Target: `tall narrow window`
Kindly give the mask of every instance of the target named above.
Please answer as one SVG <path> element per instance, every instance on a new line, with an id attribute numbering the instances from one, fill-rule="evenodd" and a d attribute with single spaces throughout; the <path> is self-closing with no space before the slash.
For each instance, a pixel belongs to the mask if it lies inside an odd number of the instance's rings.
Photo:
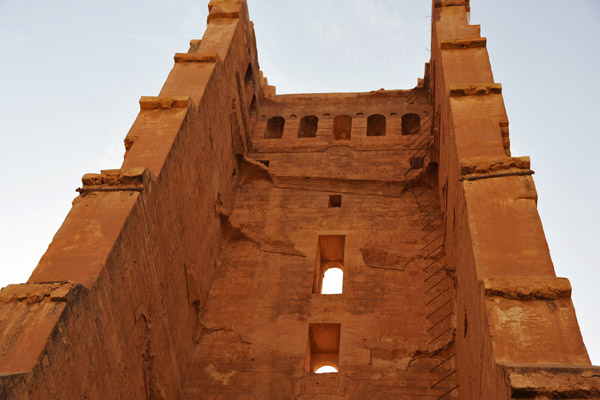
<path id="1" fill-rule="evenodd" d="M 367 136 L 386 136 L 386 117 L 379 114 L 375 114 L 368 117 L 367 122 Z"/>
<path id="2" fill-rule="evenodd" d="M 298 138 L 309 138 L 316 137 L 318 126 L 318 118 L 314 114 L 309 116 L 305 116 L 301 118 L 298 133 Z"/>
<path id="3" fill-rule="evenodd" d="M 334 140 L 350 140 L 352 127 L 352 117 L 348 115 L 339 115 L 334 118 L 333 125 L 333 132 Z"/>
<path id="4" fill-rule="evenodd" d="M 418 134 L 420 131 L 420 117 L 418 114 L 410 113 L 411 114 L 406 114 L 402 116 L 402 135 L 409 135 Z"/>
<path id="5" fill-rule="evenodd" d="M 313 293 L 318 294 L 341 294 L 343 289 L 344 250 L 345 244 L 345 235 L 324 235 L 318 237 L 317 253 L 315 269 L 315 274 L 313 284 Z"/>
<path id="6" fill-rule="evenodd" d="M 343 287 L 343 270 L 337 265 L 334 266 L 329 266 L 325 271 L 323 277 L 321 290 L 321 294 L 341 294 Z"/>
<path id="7" fill-rule="evenodd" d="M 310 323 L 308 331 L 307 356 L 305 362 L 305 368 L 306 372 L 321 373 L 333 372 L 334 373 L 339 371 L 340 338 L 341 324 L 337 323 Z"/>
<path id="8" fill-rule="evenodd" d="M 267 128 L 265 137 L 270 139 L 277 138 L 281 138 L 283 134 L 285 123 L 285 119 L 280 116 L 270 118 L 267 122 Z"/>

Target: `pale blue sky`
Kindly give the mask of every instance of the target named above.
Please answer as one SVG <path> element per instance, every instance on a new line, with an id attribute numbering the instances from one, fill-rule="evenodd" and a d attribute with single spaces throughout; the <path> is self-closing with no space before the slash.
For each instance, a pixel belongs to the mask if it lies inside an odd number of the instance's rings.
<path id="1" fill-rule="evenodd" d="M 173 53 L 187 51 L 189 40 L 201 38 L 205 27 L 207 0 L 105 0 L 101 2 L 66 0 L 0 0 L 0 286 L 26 280 L 66 215 L 83 173 L 120 166 L 123 150 L 122 142 L 138 111 L 140 95 L 157 95 L 173 63 Z M 600 277 L 600 263 L 594 251 L 600 242 L 600 215 L 596 206 L 600 181 L 596 154 L 600 146 L 597 117 L 600 108 L 598 68 L 600 64 L 600 3 L 596 0 L 546 1 L 520 0 L 472 0 L 472 23 L 482 24 L 482 35 L 486 37 L 496 81 L 502 83 L 510 122 L 513 155 L 530 155 L 540 198 L 538 203 L 558 276 L 569 277 L 574 288 L 573 297 L 584 337 L 593 361 L 600 365 L 600 344 L 597 288 Z M 423 74 L 424 64 L 429 58 L 430 0 L 249 0 L 251 17 L 255 23 L 261 68 L 280 93 L 346 91 L 411 88 Z"/>

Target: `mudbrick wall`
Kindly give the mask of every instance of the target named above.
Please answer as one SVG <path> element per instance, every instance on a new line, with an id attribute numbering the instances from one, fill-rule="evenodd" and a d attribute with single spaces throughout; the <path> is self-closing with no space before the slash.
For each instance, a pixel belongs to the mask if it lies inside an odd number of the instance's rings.
<path id="1" fill-rule="evenodd" d="M 74 206 L 27 283 L 9 286 L 0 291 L 0 399 L 495 399 L 600 398 L 600 369 L 591 366 L 575 319 L 568 280 L 556 278 L 536 208 L 536 194 L 527 157 L 512 157 L 500 85 L 493 81 L 484 39 L 467 21 L 468 1 L 433 1 L 432 58 L 415 89 L 348 94 L 277 95 L 259 70 L 253 29 L 245 0 L 210 0 L 207 30 L 202 40 L 192 40 L 188 53 L 175 55 L 175 64 L 158 97 L 141 97 L 139 114 L 125 140 L 126 156 L 121 168 L 84 175 Z M 334 267 L 343 270 L 343 292 L 322 295 L 323 274 Z M 335 367 L 338 373 L 314 374 L 323 364 Z"/>

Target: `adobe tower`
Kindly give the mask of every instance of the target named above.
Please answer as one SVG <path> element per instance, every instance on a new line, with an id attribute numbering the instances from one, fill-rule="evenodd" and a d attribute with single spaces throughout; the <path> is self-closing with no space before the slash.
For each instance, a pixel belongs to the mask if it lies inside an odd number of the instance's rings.
<path id="1" fill-rule="evenodd" d="M 245 0 L 210 0 L 207 29 L 202 40 L 193 40 L 188 53 L 175 54 L 175 64 L 158 97 L 141 97 L 140 112 L 125 139 L 126 156 L 120 168 L 84 175 L 73 207 L 27 283 L 7 286 L 0 293 L 0 399 L 303 399 L 468 399 L 600 399 L 600 368 L 591 365 L 576 321 L 568 279 L 556 277 L 536 206 L 537 196 L 528 157 L 512 157 L 501 85 L 494 82 L 486 48 L 478 26 L 468 24 L 469 0 L 433 0 L 431 59 L 415 89 L 348 93 L 278 95 L 259 70 L 254 33 Z M 330 272 L 344 273 L 341 293 L 325 294 Z M 337 372 L 314 373 L 325 365 Z"/>

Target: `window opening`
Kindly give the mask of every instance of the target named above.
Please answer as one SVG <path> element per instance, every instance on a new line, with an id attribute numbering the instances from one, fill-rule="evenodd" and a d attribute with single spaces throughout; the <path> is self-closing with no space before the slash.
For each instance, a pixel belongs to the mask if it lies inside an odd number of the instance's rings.
<path id="1" fill-rule="evenodd" d="M 249 63 L 245 74 L 244 81 L 244 82 L 246 86 L 247 87 L 253 83 L 253 74 L 252 67 L 251 63 Z"/>
<path id="2" fill-rule="evenodd" d="M 332 365 L 325 365 L 320 367 L 319 367 L 314 371 L 316 374 L 327 373 L 337 373 L 338 371 L 336 367 Z"/>
<path id="3" fill-rule="evenodd" d="M 281 138 L 283 134 L 285 123 L 285 119 L 279 115 L 275 117 L 271 117 L 267 122 L 266 138 L 271 138 L 269 139 L 277 138 Z"/>
<path id="4" fill-rule="evenodd" d="M 336 267 L 330 267 L 325 270 L 322 283 L 321 294 L 342 294 L 343 284 L 343 269 Z"/>
<path id="5" fill-rule="evenodd" d="M 420 117 L 418 114 L 414 114 L 406 114 L 402 116 L 402 135 L 409 135 L 418 134 L 420 131 Z"/>
<path id="6" fill-rule="evenodd" d="M 301 118 L 298 132 L 298 138 L 310 138 L 315 137 L 318 129 L 318 118 L 314 115 L 308 115 L 310 116 L 305 116 Z"/>
<path id="7" fill-rule="evenodd" d="M 305 371 L 316 373 L 338 372 L 341 323 L 310 323 L 308 331 L 307 356 L 305 362 Z"/>
<path id="8" fill-rule="evenodd" d="M 334 118 L 333 129 L 334 140 L 350 140 L 351 136 L 352 122 L 352 117 L 348 115 L 339 115 Z"/>
<path id="9" fill-rule="evenodd" d="M 316 263 L 315 270 L 315 274 L 313 284 L 313 294 L 338 294 L 342 293 L 343 283 L 344 256 L 345 240 L 345 235 L 320 235 L 318 238 Z M 324 279 L 326 272 L 330 269 L 339 269 L 339 272 L 334 272 L 328 276 L 327 282 L 327 292 L 324 292 Z M 336 284 L 336 274 L 338 279 Z"/>
<path id="10" fill-rule="evenodd" d="M 367 122 L 367 136 L 386 136 L 386 117 L 380 114 L 375 114 L 368 117 Z"/>
<path id="11" fill-rule="evenodd" d="M 331 208 L 337 208 L 341 207 L 342 199 L 342 195 L 331 195 L 329 196 L 329 200 L 328 207 Z"/>

